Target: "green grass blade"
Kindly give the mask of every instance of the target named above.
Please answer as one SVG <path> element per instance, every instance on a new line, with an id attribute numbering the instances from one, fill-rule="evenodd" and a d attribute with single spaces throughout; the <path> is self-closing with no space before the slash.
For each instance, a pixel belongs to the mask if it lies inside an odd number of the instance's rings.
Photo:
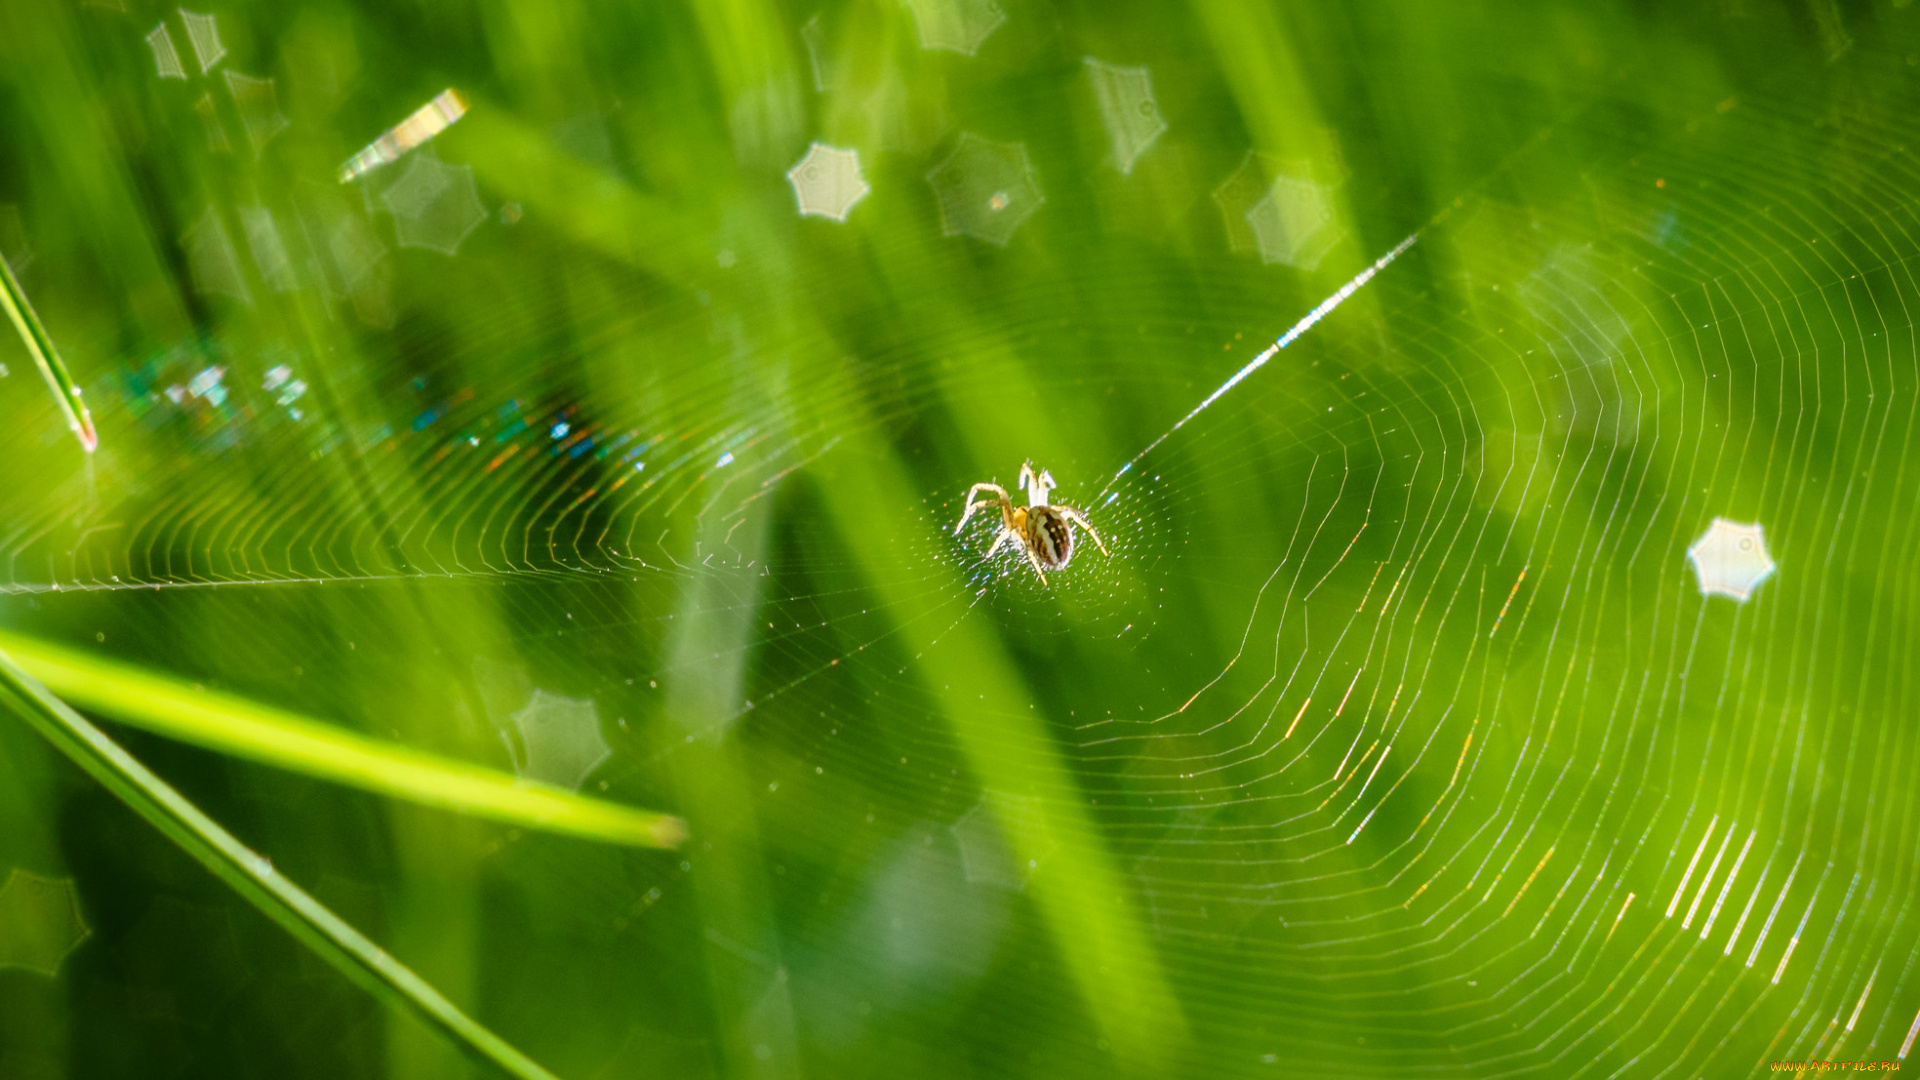
<path id="1" fill-rule="evenodd" d="M 1046 729 L 1019 710 L 982 707 L 980 701 L 1028 701 L 1033 695 L 1004 646 L 978 619 L 960 619 L 940 632 L 937 649 L 928 638 L 907 638 L 950 723 L 959 748 L 984 791 L 1027 797 L 1028 820 L 1011 819 L 994 808 L 1002 836 L 1018 863 L 1048 859 L 1048 873 L 1031 881 L 1028 889 L 1093 1020 L 1115 1048 L 1123 1076 L 1164 1076 L 1190 1038 L 1186 1019 L 1137 905 L 1128 904 L 1124 877 L 1066 762 Z M 856 448 L 825 490 L 829 509 L 852 535 L 862 537 L 872 582 L 891 608 L 908 610 L 912 601 L 889 591 L 926 574 L 890 561 L 920 546 L 908 531 L 920 523 L 904 519 L 871 520 L 864 507 L 910 505 L 913 487 L 888 448 L 856 433 L 847 439 Z M 908 622 L 902 634 L 924 634 L 926 625 Z M 1057 846 L 1041 844 L 1039 837 L 1064 838 Z"/>
<path id="2" fill-rule="evenodd" d="M 90 413 L 81 397 L 81 392 L 60 356 L 56 347 L 4 257 L 0 255 L 0 307 L 4 307 L 49 388 L 64 418 L 86 452 L 93 453 L 98 447 L 98 437 Z"/>
<path id="3" fill-rule="evenodd" d="M 64 699 L 132 726 L 215 751 L 425 805 L 515 825 L 630 846 L 675 847 L 686 837 L 685 824 L 677 817 L 586 797 L 552 785 L 522 780 L 505 773 L 378 740 L 230 694 L 198 689 L 175 679 L 1 630 L 0 645 L 23 668 Z"/>
<path id="4" fill-rule="evenodd" d="M 8 655 L 0 651 L 0 704 L 15 713 L 101 784 L 248 901 L 349 978 L 390 1005 L 409 1012 L 449 1038 L 477 1061 L 524 1080 L 554 1080 L 549 1072 L 458 1009 L 422 979 L 297 886 L 279 875 L 268 860 L 245 846 L 27 673 Z"/>

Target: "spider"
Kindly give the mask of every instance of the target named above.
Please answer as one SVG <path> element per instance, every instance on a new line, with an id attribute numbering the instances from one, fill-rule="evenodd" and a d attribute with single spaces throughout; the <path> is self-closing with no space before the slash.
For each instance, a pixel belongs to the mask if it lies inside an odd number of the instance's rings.
<path id="1" fill-rule="evenodd" d="M 1005 489 L 994 483 L 986 482 L 974 484 L 968 493 L 966 507 L 954 533 L 958 535 L 976 509 L 996 505 L 1003 514 L 1003 524 L 986 554 L 990 558 L 1002 544 L 1011 540 L 1019 544 L 1043 585 L 1047 584 L 1045 570 L 1065 568 L 1072 556 L 1074 540 L 1072 525 L 1076 524 L 1087 531 L 1105 555 L 1111 556 L 1097 533 L 1081 512 L 1068 506 L 1047 504 L 1047 494 L 1058 485 L 1048 472 L 1035 470 L 1030 460 L 1021 469 L 1017 485 L 1026 491 L 1029 501 L 1028 507 L 1014 507 Z M 984 491 L 993 493 L 994 497 L 976 501 L 975 496 Z"/>

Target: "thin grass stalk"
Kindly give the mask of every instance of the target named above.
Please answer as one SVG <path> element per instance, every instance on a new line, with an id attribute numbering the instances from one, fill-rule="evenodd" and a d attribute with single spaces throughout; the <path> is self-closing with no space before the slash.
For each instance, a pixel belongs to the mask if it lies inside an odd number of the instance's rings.
<path id="1" fill-rule="evenodd" d="M 0 647 L 53 693 L 92 712 L 159 735 L 270 766 L 465 815 L 602 842 L 641 847 L 676 847 L 687 837 L 685 823 L 678 817 L 577 794 L 573 791 L 366 736 L 234 695 L 196 687 L 179 679 L 21 635 L 0 631 Z"/>
<path id="2" fill-rule="evenodd" d="M 552 1074 L 455 1006 L 421 978 L 295 884 L 278 874 L 268 859 L 252 851 L 24 671 L 4 652 L 0 652 L 0 701 L 94 779 L 259 910 L 351 980 L 394 1008 L 408 1012 L 447 1038 L 475 1061 L 522 1080 L 555 1080 Z"/>
<path id="3" fill-rule="evenodd" d="M 4 308 L 46 383 L 62 415 L 86 452 L 92 454 L 98 448 L 98 436 L 89 411 L 81 397 L 81 390 L 73 379 L 51 338 L 4 256 L 0 254 L 0 308 Z"/>

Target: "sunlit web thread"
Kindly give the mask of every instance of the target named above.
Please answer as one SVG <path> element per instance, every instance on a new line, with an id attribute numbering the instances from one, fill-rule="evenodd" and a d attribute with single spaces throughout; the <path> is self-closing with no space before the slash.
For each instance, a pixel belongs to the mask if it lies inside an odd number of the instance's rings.
<path id="1" fill-rule="evenodd" d="M 1308 313 L 1280 337 L 1230 377 L 1198 405 L 1121 467 L 1101 490 L 1100 495 L 1106 494 L 1119 479 L 1168 438 L 1264 365 L 1371 280 L 1378 273 L 1418 240 L 1419 232 L 1411 234 L 1347 282 Z"/>

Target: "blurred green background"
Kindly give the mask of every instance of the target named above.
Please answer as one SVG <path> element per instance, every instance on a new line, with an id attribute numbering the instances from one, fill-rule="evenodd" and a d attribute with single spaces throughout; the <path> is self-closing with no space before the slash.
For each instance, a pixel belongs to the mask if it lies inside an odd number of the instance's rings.
<path id="1" fill-rule="evenodd" d="M 1741 1076 L 1786 1059 L 1904 1059 L 1920 1019 L 1915 913 L 1915 343 L 1920 15 L 1902 2 L 1107 5 L 1002 1 L 247 5 L 193 12 L 119 0 L 0 6 L 0 241 L 99 427 L 99 451 L 83 453 L 23 346 L 0 342 L 0 627 L 6 646 L 187 797 L 487 1027 L 560 1077 Z M 0 716 L 0 1077 L 465 1077 L 489 1067 L 347 981 L 13 719 Z M 967 489 L 1033 460 L 1102 533 L 1043 586 L 986 518 L 953 536 Z M 1716 518 L 1759 526 L 1776 570 L 1743 601 L 1713 594 L 1693 547 Z M 1414 232 L 1419 241 L 1259 371 L 1121 471 L 1289 326 Z M 342 163 L 451 86 L 465 115 L 403 156 L 342 182 Z M 604 824 L 544 828 L 516 791 Z M 625 806 L 686 822 L 636 839 Z"/>

